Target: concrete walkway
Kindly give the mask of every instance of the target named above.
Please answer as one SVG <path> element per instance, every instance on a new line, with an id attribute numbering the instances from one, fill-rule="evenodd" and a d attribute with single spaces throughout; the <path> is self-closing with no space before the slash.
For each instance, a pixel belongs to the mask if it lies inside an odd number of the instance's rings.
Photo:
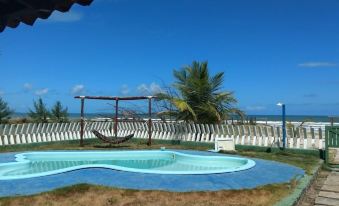
<path id="1" fill-rule="evenodd" d="M 325 170 L 321 170 L 317 176 L 313 183 L 302 198 L 298 203 L 297 206 L 314 206 L 315 200 L 318 196 L 318 195 L 328 176 L 331 172 Z"/>
<path id="2" fill-rule="evenodd" d="M 322 186 L 315 200 L 315 205 L 330 206 L 339 206 L 339 171 L 332 171 L 327 177 Z M 330 152 L 329 158 L 331 158 L 329 160 L 331 164 L 339 164 L 339 149 L 337 148 L 330 148 L 329 152 Z"/>
<path id="3" fill-rule="evenodd" d="M 320 190 L 318 195 L 315 201 L 315 205 L 318 206 L 339 206 L 339 172 L 331 172 L 328 176 Z"/>

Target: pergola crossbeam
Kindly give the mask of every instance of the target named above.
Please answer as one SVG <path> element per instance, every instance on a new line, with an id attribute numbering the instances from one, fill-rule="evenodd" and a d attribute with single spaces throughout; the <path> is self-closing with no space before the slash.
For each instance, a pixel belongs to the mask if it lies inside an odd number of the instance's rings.
<path id="1" fill-rule="evenodd" d="M 156 98 L 156 96 L 133 96 L 127 97 L 111 96 L 76 96 L 73 98 L 84 99 L 88 99 L 105 100 L 141 100 Z"/>

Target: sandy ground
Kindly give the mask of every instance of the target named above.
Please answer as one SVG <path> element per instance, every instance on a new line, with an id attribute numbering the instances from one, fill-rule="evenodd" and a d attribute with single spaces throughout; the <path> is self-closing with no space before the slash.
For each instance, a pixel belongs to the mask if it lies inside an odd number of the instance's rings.
<path id="1" fill-rule="evenodd" d="M 55 191 L 27 197 L 5 198 L 0 199 L 0 206 L 5 206 L 9 205 L 14 206 L 20 205 L 25 206 L 31 205 L 48 206 L 65 206 L 69 205 L 76 206 L 100 206 L 98 205 L 109 206 L 113 205 L 120 206 L 171 206 L 175 205 L 182 206 L 213 206 L 230 205 L 234 206 L 247 205 L 255 206 L 264 205 L 272 205 L 290 192 L 292 188 L 290 184 L 286 184 L 284 185 L 276 185 L 266 186 L 250 190 L 206 192 L 189 192 L 183 193 L 159 191 L 148 191 L 126 190 L 102 187 L 98 186 L 82 185 L 61 189 Z"/>

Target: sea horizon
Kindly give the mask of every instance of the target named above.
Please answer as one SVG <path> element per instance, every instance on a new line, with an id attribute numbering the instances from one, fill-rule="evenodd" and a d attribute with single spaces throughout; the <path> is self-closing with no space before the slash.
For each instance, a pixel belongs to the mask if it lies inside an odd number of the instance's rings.
<path id="1" fill-rule="evenodd" d="M 316 122 L 330 122 L 331 120 L 331 116 L 323 115 L 286 115 L 286 121 L 294 121 L 299 122 L 303 121 Z M 281 115 L 273 115 L 269 114 L 267 115 L 259 114 L 257 115 L 255 114 L 245 115 L 245 120 L 249 120 L 264 121 L 281 121 Z M 91 118 L 110 117 L 114 117 L 114 113 L 86 113 L 85 116 L 87 118 Z M 15 112 L 12 116 L 12 118 L 23 118 L 28 117 L 28 113 L 20 112 Z M 69 118 L 72 119 L 80 118 L 80 113 L 69 113 Z M 148 114 L 146 112 L 145 114 L 137 115 L 140 117 L 147 118 Z M 339 120 L 339 116 L 334 116 L 334 122 L 338 122 Z M 237 116 L 233 116 L 234 121 L 240 118 Z M 156 118 L 155 113 L 153 113 L 151 117 Z M 229 118 L 230 121 L 233 118 Z"/>

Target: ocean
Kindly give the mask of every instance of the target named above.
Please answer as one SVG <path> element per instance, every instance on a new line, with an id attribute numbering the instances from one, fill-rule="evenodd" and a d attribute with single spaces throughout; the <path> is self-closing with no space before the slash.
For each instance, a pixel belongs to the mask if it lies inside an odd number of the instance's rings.
<path id="1" fill-rule="evenodd" d="M 299 122 L 305 121 L 314 122 L 330 122 L 331 120 L 329 116 L 311 115 L 286 115 L 286 121 Z M 281 115 L 247 115 L 247 118 L 254 118 L 258 121 L 281 121 Z M 338 116 L 334 118 L 334 121 L 337 122 L 339 121 L 339 116 Z"/>
<path id="2" fill-rule="evenodd" d="M 331 120 L 329 116 L 311 115 L 287 115 L 286 117 L 286 121 L 297 122 L 301 122 L 305 121 L 312 122 L 330 122 Z M 247 115 L 246 118 L 248 120 L 252 119 L 258 121 L 281 121 L 281 115 Z M 114 117 L 114 113 L 87 113 L 86 112 L 85 117 L 89 119 L 95 118 L 106 117 Z M 27 113 L 14 113 L 11 118 L 22 118 L 27 117 Z M 80 114 L 78 113 L 69 113 L 69 118 L 72 119 L 76 119 L 80 118 Z M 141 114 L 140 117 L 147 118 L 148 118 L 148 114 Z M 334 122 L 339 122 L 339 116 L 338 116 L 334 118 Z M 237 120 L 240 117 L 234 116 L 233 119 Z M 152 118 L 156 118 L 156 114 L 152 114 Z"/>

